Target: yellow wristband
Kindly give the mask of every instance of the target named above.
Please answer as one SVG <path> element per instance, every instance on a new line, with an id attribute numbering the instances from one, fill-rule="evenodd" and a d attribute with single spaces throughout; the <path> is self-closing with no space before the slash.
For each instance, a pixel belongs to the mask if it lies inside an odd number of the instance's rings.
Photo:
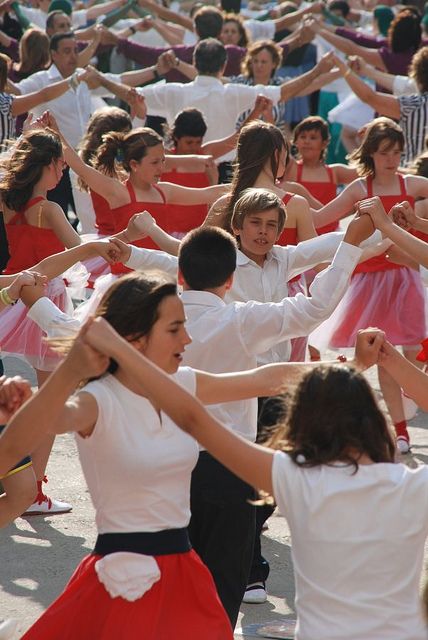
<path id="1" fill-rule="evenodd" d="M 0 300 L 3 304 L 8 305 L 13 305 L 16 301 L 13 300 L 10 296 L 8 292 L 7 288 L 4 288 L 0 290 Z"/>
<path id="2" fill-rule="evenodd" d="M 344 75 L 344 79 L 345 78 L 350 74 L 352 70 L 349 68 L 348 68 Z"/>

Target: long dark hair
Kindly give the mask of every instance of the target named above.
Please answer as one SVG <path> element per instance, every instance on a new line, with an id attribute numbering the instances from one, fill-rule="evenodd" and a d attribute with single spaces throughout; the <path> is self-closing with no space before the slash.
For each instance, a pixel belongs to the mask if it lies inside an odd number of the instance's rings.
<path id="1" fill-rule="evenodd" d="M 370 387 L 363 375 L 349 367 L 334 365 L 317 367 L 306 373 L 297 388 L 291 406 L 286 424 L 278 429 L 266 445 L 286 451 L 297 465 L 304 467 L 310 467 L 337 462 L 348 464 L 358 470 L 358 458 L 365 453 L 373 462 L 394 462 L 395 445 L 384 416 L 377 403 Z"/>
<path id="2" fill-rule="evenodd" d="M 269 160 L 274 180 L 277 176 L 279 165 L 279 154 L 285 148 L 288 162 L 289 150 L 288 144 L 279 128 L 272 124 L 257 120 L 243 127 L 238 138 L 236 160 L 230 195 L 227 205 L 224 228 L 231 233 L 231 227 L 230 223 L 235 205 L 243 190 L 253 187 L 256 181 L 266 164 Z"/>
<path id="3" fill-rule="evenodd" d="M 124 170 L 130 173 L 130 161 L 133 160 L 139 161 L 147 155 L 147 149 L 163 144 L 163 138 L 149 127 L 132 129 L 129 133 L 111 132 L 104 135 L 103 139 L 103 143 L 99 149 L 93 162 L 93 166 L 108 175 L 116 176 L 118 164 L 123 166 Z"/>
<path id="4" fill-rule="evenodd" d="M 41 178 L 44 168 L 50 165 L 52 161 L 59 159 L 62 155 L 62 146 L 59 136 L 52 131 L 38 130 L 33 130 L 22 136 L 16 144 L 10 157 L 1 163 L 3 171 L 0 181 L 0 198 L 10 210 L 17 211 L 22 210 L 32 196 L 34 187 Z"/>
<path id="5" fill-rule="evenodd" d="M 128 133 L 132 128 L 132 121 L 129 114 L 121 108 L 110 106 L 106 106 L 95 111 L 89 121 L 86 132 L 79 145 L 79 154 L 83 161 L 88 165 L 92 165 L 98 151 L 105 135 L 112 132 Z M 87 190 L 87 184 L 79 178 L 79 185 L 82 189 Z"/>

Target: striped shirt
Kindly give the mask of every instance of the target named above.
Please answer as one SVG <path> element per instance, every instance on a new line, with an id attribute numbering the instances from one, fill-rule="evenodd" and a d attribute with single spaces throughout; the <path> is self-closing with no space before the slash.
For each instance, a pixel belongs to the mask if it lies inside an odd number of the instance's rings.
<path id="1" fill-rule="evenodd" d="M 15 138 L 15 123 L 16 119 L 12 116 L 11 110 L 14 97 L 6 93 L 0 93 L 0 148 L 3 148 L 4 142 Z"/>
<path id="2" fill-rule="evenodd" d="M 403 162 L 405 166 L 411 164 L 419 154 L 425 150 L 425 139 L 428 133 L 428 92 L 420 95 L 416 94 L 408 96 L 404 96 L 398 97 L 400 108 L 400 116 L 399 123 L 403 130 L 405 141 L 405 146 L 403 156 Z"/>

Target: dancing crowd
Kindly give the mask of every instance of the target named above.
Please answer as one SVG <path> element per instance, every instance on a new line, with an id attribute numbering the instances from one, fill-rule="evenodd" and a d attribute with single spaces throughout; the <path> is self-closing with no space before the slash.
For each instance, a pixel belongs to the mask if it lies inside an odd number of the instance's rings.
<path id="1" fill-rule="evenodd" d="M 95 511 L 96 542 L 93 552 L 82 560 L 65 589 L 22 638 L 29 639 L 231 640 L 241 604 L 265 603 L 270 566 L 261 549 L 262 528 L 277 507 L 287 521 L 292 535 L 297 640 L 424 640 L 428 632 L 428 605 L 419 593 L 428 520 L 428 471 L 424 464 L 411 468 L 406 463 L 412 444 L 408 422 L 419 409 L 428 410 L 426 292 L 428 249 L 428 6 L 361 0 L 267 3 L 262 0 L 223 0 L 221 5 L 147 0 L 76 1 L 64 0 L 5 0 L 0 3 L 0 354 L 20 356 L 36 370 L 38 390 L 20 376 L 0 376 L 0 528 L 21 516 L 61 515 L 80 508 L 46 494 L 46 470 L 55 435 L 72 432 Z M 381 408 L 363 371 L 376 366 L 383 403 Z"/>

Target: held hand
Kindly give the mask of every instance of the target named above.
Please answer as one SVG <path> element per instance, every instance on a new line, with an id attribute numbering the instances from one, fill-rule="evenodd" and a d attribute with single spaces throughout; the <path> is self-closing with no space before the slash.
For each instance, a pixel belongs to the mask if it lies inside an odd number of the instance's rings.
<path id="1" fill-rule="evenodd" d="M 78 78 L 80 82 L 85 82 L 89 89 L 93 89 L 98 88 L 101 84 L 102 79 L 103 75 L 96 69 L 92 66 L 88 65 L 83 73 L 79 74 Z"/>
<path id="2" fill-rule="evenodd" d="M 417 228 L 418 223 L 420 219 L 415 213 L 409 202 L 403 201 L 404 202 L 398 203 L 391 208 L 390 212 L 393 222 L 404 229 L 408 230 L 412 228 Z"/>
<path id="3" fill-rule="evenodd" d="M 311 16 L 308 16 L 303 22 L 303 26 L 308 30 L 315 36 L 321 30 L 321 26 L 318 20 Z"/>
<path id="4" fill-rule="evenodd" d="M 144 32 L 148 31 L 154 27 L 154 20 L 150 17 L 146 17 L 134 25 L 135 27 L 138 31 Z"/>
<path id="5" fill-rule="evenodd" d="M 387 369 L 389 365 L 394 364 L 392 363 L 399 361 L 403 357 L 399 351 L 391 344 L 386 340 L 384 340 L 379 353 L 379 359 L 378 361 L 379 365 Z"/>
<path id="6" fill-rule="evenodd" d="M 85 324 L 83 328 L 82 339 L 87 347 L 91 348 L 97 354 L 104 357 L 109 361 L 110 358 L 114 358 L 116 353 L 120 350 L 123 340 L 107 321 L 100 317 L 98 317 Z"/>
<path id="7" fill-rule="evenodd" d="M 381 230 L 392 222 L 386 213 L 382 203 L 378 196 L 374 196 L 374 197 L 361 200 L 356 205 L 357 216 L 366 214 L 369 215 L 375 227 Z"/>
<path id="8" fill-rule="evenodd" d="M 127 101 L 131 108 L 131 118 L 137 117 L 143 120 L 146 120 L 147 110 L 145 100 L 143 95 L 137 92 L 136 88 L 130 88 L 128 92 Z"/>
<path id="9" fill-rule="evenodd" d="M 146 209 L 144 212 L 138 214 L 134 214 L 130 219 L 128 223 L 126 231 L 126 235 L 130 242 L 146 237 L 150 234 L 150 230 L 156 225 L 156 221 Z"/>
<path id="10" fill-rule="evenodd" d="M 90 243 L 93 248 L 97 254 L 110 264 L 113 264 L 117 262 L 121 262 L 125 252 L 122 247 L 127 247 L 127 245 L 119 240 L 113 244 L 108 240 L 102 240 L 100 241 L 95 241 Z"/>
<path id="11" fill-rule="evenodd" d="M 45 128 L 48 128 L 60 135 L 61 135 L 58 125 L 55 118 L 50 111 L 45 111 L 42 116 L 43 121 L 45 124 Z"/>
<path id="12" fill-rule="evenodd" d="M 7 423 L 12 416 L 32 394 L 31 388 L 30 384 L 19 376 L 8 378 L 5 376 L 0 377 L 0 422 L 3 424 Z"/>
<path id="13" fill-rule="evenodd" d="M 209 156 L 205 161 L 205 172 L 209 181 L 210 185 L 218 184 L 218 179 L 219 175 L 218 168 L 212 156 Z"/>
<path id="14" fill-rule="evenodd" d="M 110 247 L 110 251 L 114 253 L 115 257 L 115 262 L 126 263 L 129 259 L 131 255 L 131 247 L 127 244 L 118 238 L 114 237 L 108 239 Z"/>
<path id="15" fill-rule="evenodd" d="M 179 63 L 179 59 L 177 58 L 175 52 L 170 49 L 161 54 L 158 59 L 156 66 L 157 73 L 160 75 L 164 75 L 172 69 L 177 67 Z"/>
<path id="16" fill-rule="evenodd" d="M 331 51 L 323 55 L 321 59 L 317 64 L 315 68 L 321 73 L 326 73 L 331 70 L 335 65 L 336 67 L 336 62 L 337 58 L 332 51 Z"/>
<path id="17" fill-rule="evenodd" d="M 385 339 L 385 335 L 383 331 L 375 328 L 370 328 L 358 331 L 355 350 L 355 359 L 358 365 L 365 369 L 370 367 L 379 362 L 379 354 Z"/>
<path id="18" fill-rule="evenodd" d="M 116 46 L 119 42 L 119 37 L 111 31 L 105 27 L 101 33 L 101 44 L 107 46 Z"/>
<path id="19" fill-rule="evenodd" d="M 46 275 L 45 277 L 35 272 L 28 271 L 24 271 L 19 274 L 8 288 L 9 296 L 14 300 L 18 300 L 21 296 L 23 287 L 35 287 L 39 286 L 44 287 L 47 281 Z"/>
<path id="20" fill-rule="evenodd" d="M 350 56 L 348 59 L 348 63 L 351 70 L 359 75 L 365 75 L 366 65 L 365 61 L 360 56 L 354 55 L 356 56 Z"/>
<path id="21" fill-rule="evenodd" d="M 89 329 L 93 323 L 98 322 L 90 318 L 81 329 L 74 342 L 64 362 L 64 366 L 66 366 L 78 380 L 83 380 L 89 378 L 98 377 L 106 371 L 110 362 L 110 358 L 99 350 L 95 348 L 87 338 Z M 111 330 L 116 336 L 115 332 Z M 103 320 L 102 322 L 107 323 Z"/>
<path id="22" fill-rule="evenodd" d="M 373 234 L 374 230 L 374 226 L 369 215 L 363 214 L 353 218 L 347 228 L 344 239 L 345 242 L 358 246 L 365 240 Z"/>

